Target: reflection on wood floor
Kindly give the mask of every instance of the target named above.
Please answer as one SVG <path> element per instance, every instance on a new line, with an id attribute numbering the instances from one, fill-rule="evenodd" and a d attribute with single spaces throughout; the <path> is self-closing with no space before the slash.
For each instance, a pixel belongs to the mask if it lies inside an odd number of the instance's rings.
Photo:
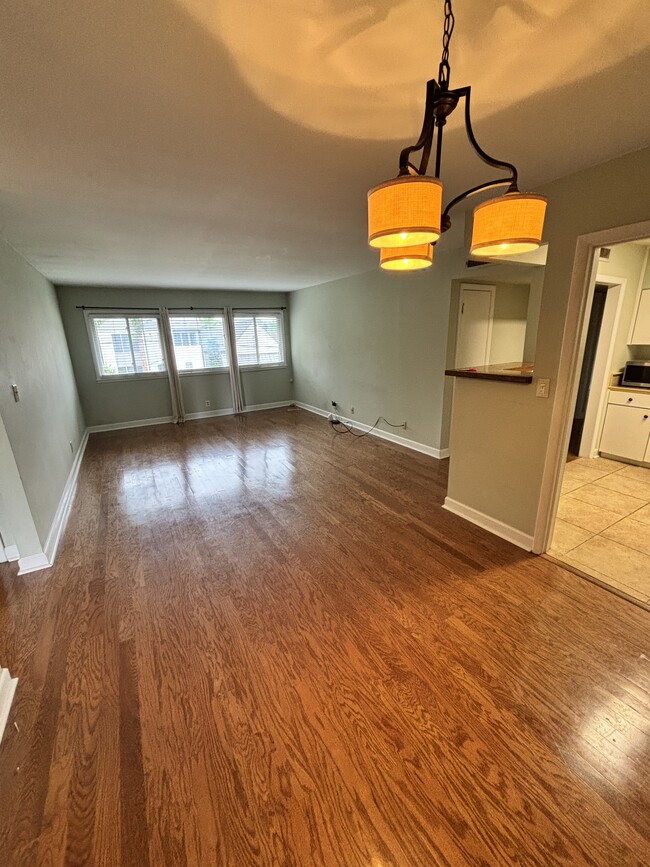
<path id="1" fill-rule="evenodd" d="M 650 618 L 646 612 L 544 559 L 532 556 L 442 510 L 447 464 L 367 437 L 334 436 L 324 420 L 295 409 L 95 435 L 90 439 L 66 536 L 54 569 L 17 578 L 14 566 L 0 565 L 0 661 L 21 679 L 0 755 L 0 842 L 3 865 L 185 865 L 318 867 L 428 867 L 434 865 L 650 864 Z"/>

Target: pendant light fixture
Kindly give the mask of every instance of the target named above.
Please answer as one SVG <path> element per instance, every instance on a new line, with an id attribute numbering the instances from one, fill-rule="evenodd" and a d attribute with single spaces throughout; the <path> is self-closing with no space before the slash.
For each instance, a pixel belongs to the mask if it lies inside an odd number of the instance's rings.
<path id="1" fill-rule="evenodd" d="M 451 0 L 444 0 L 443 52 L 437 81 L 433 78 L 427 83 L 424 119 L 418 142 L 401 150 L 398 176 L 371 189 L 368 194 L 368 241 L 371 247 L 380 248 L 380 267 L 389 270 L 413 270 L 429 266 L 433 259 L 433 245 L 451 225 L 450 210 L 469 197 L 500 186 L 508 186 L 505 194 L 483 202 L 475 208 L 470 252 L 483 256 L 506 256 L 530 251 L 540 247 L 547 200 L 542 196 L 519 192 L 518 175 L 515 165 L 491 157 L 478 145 L 472 128 L 470 112 L 470 86 L 450 90 L 449 46 L 455 23 Z M 470 145 L 482 161 L 493 167 L 508 172 L 507 177 L 489 181 L 469 189 L 454 198 L 442 209 L 443 186 L 440 177 L 442 154 L 443 132 L 448 117 L 456 108 L 463 99 L 465 128 Z M 435 176 L 426 174 L 435 138 Z M 411 163 L 411 155 L 421 150 L 419 167 Z"/>
<path id="2" fill-rule="evenodd" d="M 385 247 L 380 249 L 380 264 L 383 270 L 406 271 L 420 270 L 428 267 L 432 264 L 433 258 L 433 244 L 426 243 L 424 244 L 406 247 Z"/>

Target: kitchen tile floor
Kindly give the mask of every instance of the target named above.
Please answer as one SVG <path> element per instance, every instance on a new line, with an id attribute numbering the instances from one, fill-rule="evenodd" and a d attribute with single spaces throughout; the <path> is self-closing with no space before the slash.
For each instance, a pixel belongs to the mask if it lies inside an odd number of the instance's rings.
<path id="1" fill-rule="evenodd" d="M 650 605 L 650 469 L 626 464 L 603 458 L 578 458 L 567 463 L 563 479 L 562 490 L 550 555 L 645 603 Z"/>

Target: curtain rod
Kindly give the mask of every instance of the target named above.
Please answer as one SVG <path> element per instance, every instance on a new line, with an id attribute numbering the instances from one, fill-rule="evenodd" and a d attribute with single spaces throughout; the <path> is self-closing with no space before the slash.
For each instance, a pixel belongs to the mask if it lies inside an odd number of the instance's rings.
<path id="1" fill-rule="evenodd" d="M 158 311 L 160 307 L 144 307 L 138 306 L 134 307 L 118 306 L 96 306 L 77 305 L 75 309 L 90 310 L 121 310 Z M 171 311 L 216 310 L 223 310 L 224 306 L 218 307 L 209 307 L 201 306 L 199 307 L 189 306 L 183 307 L 171 307 L 166 309 Z M 234 310 L 285 310 L 287 306 L 273 307 L 264 307 L 259 305 L 255 307 L 233 307 Z"/>

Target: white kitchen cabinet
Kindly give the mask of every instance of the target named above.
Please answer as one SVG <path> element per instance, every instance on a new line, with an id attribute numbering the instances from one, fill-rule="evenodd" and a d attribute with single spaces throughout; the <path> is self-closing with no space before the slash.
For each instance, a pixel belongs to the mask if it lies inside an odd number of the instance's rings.
<path id="1" fill-rule="evenodd" d="M 648 453 L 650 434 L 650 408 L 628 406 L 610 403 L 608 405 L 599 449 L 601 453 L 637 462 L 642 462 L 648 460 Z"/>
<path id="2" fill-rule="evenodd" d="M 650 345 L 650 288 L 646 288 L 641 291 L 636 314 L 629 343 L 633 345 Z"/>

